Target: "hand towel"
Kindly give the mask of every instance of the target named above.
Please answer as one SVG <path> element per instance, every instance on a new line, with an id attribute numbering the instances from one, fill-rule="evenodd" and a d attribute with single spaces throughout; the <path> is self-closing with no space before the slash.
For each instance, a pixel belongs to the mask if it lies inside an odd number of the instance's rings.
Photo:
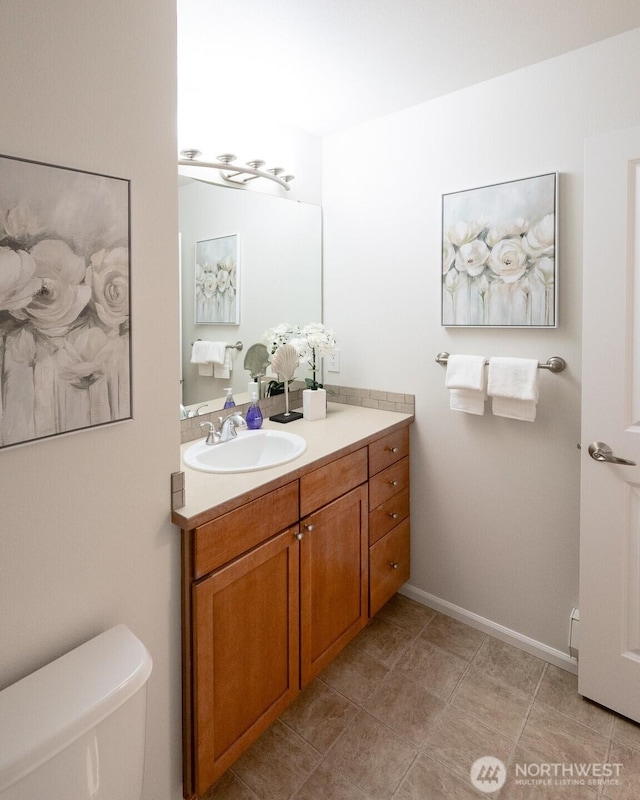
<path id="1" fill-rule="evenodd" d="M 200 375 L 228 378 L 229 374 L 216 375 L 214 365 L 224 365 L 228 352 L 225 342 L 214 342 L 203 340 L 196 340 L 192 346 L 192 350 L 191 363 L 198 364 L 198 371 Z"/>
<path id="2" fill-rule="evenodd" d="M 486 398 L 485 383 L 485 356 L 465 355 L 449 355 L 447 363 L 447 370 L 445 380 L 445 385 L 450 391 L 450 409 L 478 415 L 484 415 L 484 403 Z"/>
<path id="3" fill-rule="evenodd" d="M 488 393 L 492 398 L 492 410 L 494 415 L 525 421 L 535 421 L 539 394 L 538 379 L 538 361 L 534 359 L 524 359 L 504 357 L 494 357 L 489 360 L 488 377 Z"/>
<path id="4" fill-rule="evenodd" d="M 226 348 L 225 351 L 222 363 L 214 362 L 214 378 L 225 379 L 230 378 L 230 374 L 232 369 L 231 348 Z"/>

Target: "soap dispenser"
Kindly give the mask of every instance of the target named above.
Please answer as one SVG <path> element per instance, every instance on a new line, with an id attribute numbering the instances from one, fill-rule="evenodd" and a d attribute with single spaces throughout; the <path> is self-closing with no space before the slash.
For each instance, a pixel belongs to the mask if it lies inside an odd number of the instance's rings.
<path id="1" fill-rule="evenodd" d="M 248 429 L 255 430 L 261 428 L 263 421 L 263 416 L 258 403 L 257 393 L 253 392 L 251 396 L 251 401 L 250 406 L 246 414 L 246 421 Z"/>
<path id="2" fill-rule="evenodd" d="M 236 405 L 232 393 L 232 388 L 226 388 L 224 389 L 226 396 L 223 408 L 225 409 L 235 407 Z"/>

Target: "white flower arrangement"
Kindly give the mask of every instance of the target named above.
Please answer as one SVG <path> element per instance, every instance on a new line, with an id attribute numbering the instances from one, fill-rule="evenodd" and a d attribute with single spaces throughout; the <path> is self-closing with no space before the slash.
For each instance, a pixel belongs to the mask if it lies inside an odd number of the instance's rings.
<path id="1" fill-rule="evenodd" d="M 314 389 L 323 388 L 316 378 L 316 372 L 319 367 L 318 360 L 327 353 L 334 349 L 336 345 L 335 334 L 321 323 L 311 323 L 302 327 L 286 323 L 282 323 L 266 331 L 263 338 L 271 355 L 275 353 L 278 348 L 284 344 L 290 344 L 296 348 L 300 357 L 300 363 L 307 363 L 312 371 L 313 379 L 306 379 L 308 387 Z"/>
<path id="2" fill-rule="evenodd" d="M 270 355 L 273 356 L 279 347 L 288 343 L 299 335 L 300 330 L 299 326 L 295 326 L 288 323 L 282 323 L 265 331 L 263 335 L 263 339 Z"/>

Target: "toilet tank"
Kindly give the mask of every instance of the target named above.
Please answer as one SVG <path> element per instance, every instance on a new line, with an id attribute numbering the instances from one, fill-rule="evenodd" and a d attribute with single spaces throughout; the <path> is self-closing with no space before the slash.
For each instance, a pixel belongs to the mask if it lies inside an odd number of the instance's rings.
<path id="1" fill-rule="evenodd" d="M 145 647 L 125 625 L 117 625 L 0 692 L 0 800 L 139 800 L 142 792 L 146 711 L 146 684 L 152 669 L 152 659 Z"/>

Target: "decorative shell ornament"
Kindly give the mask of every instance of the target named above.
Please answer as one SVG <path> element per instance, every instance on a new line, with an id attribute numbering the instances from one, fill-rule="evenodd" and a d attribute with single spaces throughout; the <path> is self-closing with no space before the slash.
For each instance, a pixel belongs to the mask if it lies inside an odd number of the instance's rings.
<path id="1" fill-rule="evenodd" d="M 272 370 L 277 373 L 283 382 L 289 381 L 293 378 L 295 371 L 299 365 L 299 354 L 295 347 L 289 344 L 283 344 L 276 352 L 273 356 L 271 363 Z"/>
<path id="2" fill-rule="evenodd" d="M 249 371 L 252 378 L 263 377 L 266 373 L 266 368 L 269 364 L 269 354 L 265 344 L 258 343 L 250 346 L 245 356 L 244 363 L 244 368 Z"/>

